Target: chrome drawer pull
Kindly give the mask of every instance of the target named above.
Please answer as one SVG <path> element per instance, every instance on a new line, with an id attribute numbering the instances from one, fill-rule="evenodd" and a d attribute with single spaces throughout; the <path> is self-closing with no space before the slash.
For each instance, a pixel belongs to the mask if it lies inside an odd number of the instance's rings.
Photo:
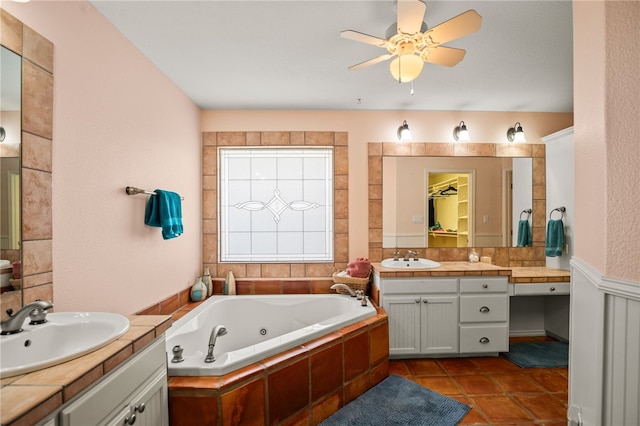
<path id="1" fill-rule="evenodd" d="M 479 343 L 484 344 L 486 344 L 490 342 L 489 338 L 485 337 L 482 337 L 479 341 Z"/>
<path id="2" fill-rule="evenodd" d="M 428 300 L 427 299 L 423 299 L 423 303 L 426 303 L 424 304 L 428 303 Z"/>
<path id="3" fill-rule="evenodd" d="M 484 306 L 479 309 L 479 311 L 482 313 L 486 313 L 490 311 L 490 309 L 486 306 Z"/>
<path id="4" fill-rule="evenodd" d="M 557 289 L 555 287 L 551 287 L 550 290 L 552 292 L 553 292 Z"/>
<path id="5" fill-rule="evenodd" d="M 483 288 L 486 289 L 488 288 L 488 284 L 484 283 L 486 284 L 483 284 Z"/>
<path id="6" fill-rule="evenodd" d="M 420 299 L 415 299 L 415 303 L 420 303 Z M 426 301 L 425 302 L 426 304 Z"/>

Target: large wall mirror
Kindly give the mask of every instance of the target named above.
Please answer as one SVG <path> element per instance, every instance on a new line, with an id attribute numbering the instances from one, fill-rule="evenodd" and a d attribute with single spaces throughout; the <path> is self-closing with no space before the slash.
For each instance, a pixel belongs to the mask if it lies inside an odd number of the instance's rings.
<path id="1" fill-rule="evenodd" d="M 2 253 L 0 261 L 10 262 L 20 259 L 21 218 L 20 197 L 21 109 L 21 80 L 22 58 L 17 54 L 2 46 L 0 50 L 0 189 L 0 249 Z M 2 280 L 2 289 L 6 291 L 9 284 L 5 273 L 5 279 Z"/>
<path id="2" fill-rule="evenodd" d="M 469 251 L 475 249 L 493 257 L 494 263 L 503 266 L 544 266 L 545 184 L 545 149 L 543 144 L 484 144 L 420 143 L 369 143 L 369 256 L 374 262 L 392 256 L 394 251 L 417 250 L 424 256 L 441 260 L 466 260 Z M 524 247 L 517 245 L 517 227 L 520 220 L 530 221 L 533 236 L 531 245 Z"/>
<path id="3" fill-rule="evenodd" d="M 532 208 L 532 158 L 488 157 L 438 157 L 414 156 L 410 157 L 384 156 L 383 161 L 383 248 L 408 247 L 506 247 L 518 245 L 513 233 L 514 226 L 522 215 L 522 220 L 531 220 L 527 211 Z"/>
<path id="4" fill-rule="evenodd" d="M 2 292 L 0 296 L 0 314 L 3 320 L 7 315 L 7 309 L 17 310 L 23 305 L 36 299 L 53 300 L 52 232 L 51 205 L 53 110 L 53 44 L 4 10 L 0 9 L 0 72 L 1 76 L 0 149 L 0 259 L 4 260 L 2 271 Z M 19 272 L 14 279 L 14 269 Z"/>

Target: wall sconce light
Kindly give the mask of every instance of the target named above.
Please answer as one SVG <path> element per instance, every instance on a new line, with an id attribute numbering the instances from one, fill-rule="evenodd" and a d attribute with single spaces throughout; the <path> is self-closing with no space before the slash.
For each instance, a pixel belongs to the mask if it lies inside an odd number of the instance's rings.
<path id="1" fill-rule="evenodd" d="M 453 137 L 455 141 L 462 141 L 467 142 L 470 140 L 470 136 L 464 121 L 461 121 L 460 124 L 453 129 Z"/>
<path id="2" fill-rule="evenodd" d="M 509 142 L 522 143 L 526 142 L 524 135 L 524 133 L 521 125 L 520 122 L 516 122 L 513 127 L 509 128 L 507 132 L 507 138 Z"/>
<path id="3" fill-rule="evenodd" d="M 403 141 L 410 141 L 411 139 L 411 133 L 407 123 L 405 119 L 399 129 L 398 127 L 397 134 L 398 140 L 402 142 Z"/>

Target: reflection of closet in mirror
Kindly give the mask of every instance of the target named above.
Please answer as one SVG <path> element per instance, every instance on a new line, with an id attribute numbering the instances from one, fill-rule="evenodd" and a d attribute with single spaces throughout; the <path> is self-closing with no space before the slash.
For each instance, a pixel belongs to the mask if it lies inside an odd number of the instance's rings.
<path id="1" fill-rule="evenodd" d="M 428 190 L 427 194 L 428 240 L 428 247 L 464 247 L 473 246 L 473 233 L 472 229 L 473 219 L 470 192 L 473 182 L 473 173 L 460 171 L 427 171 Z"/>

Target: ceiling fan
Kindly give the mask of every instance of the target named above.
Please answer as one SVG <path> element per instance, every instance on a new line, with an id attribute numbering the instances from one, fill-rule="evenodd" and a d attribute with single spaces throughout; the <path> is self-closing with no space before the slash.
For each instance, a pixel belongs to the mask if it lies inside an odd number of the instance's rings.
<path id="1" fill-rule="evenodd" d="M 386 60 L 393 59 L 390 65 L 390 72 L 395 79 L 400 82 L 408 82 L 414 80 L 421 72 L 425 62 L 452 67 L 458 63 L 464 58 L 466 50 L 443 46 L 442 44 L 480 30 L 482 18 L 475 10 L 469 10 L 429 29 L 423 21 L 426 8 L 426 4 L 419 0 L 397 0 L 397 23 L 394 34 L 394 24 L 389 29 L 385 39 L 350 30 L 341 31 L 341 37 L 384 48 L 389 52 L 377 57 L 349 67 L 350 70 L 358 70 Z"/>

